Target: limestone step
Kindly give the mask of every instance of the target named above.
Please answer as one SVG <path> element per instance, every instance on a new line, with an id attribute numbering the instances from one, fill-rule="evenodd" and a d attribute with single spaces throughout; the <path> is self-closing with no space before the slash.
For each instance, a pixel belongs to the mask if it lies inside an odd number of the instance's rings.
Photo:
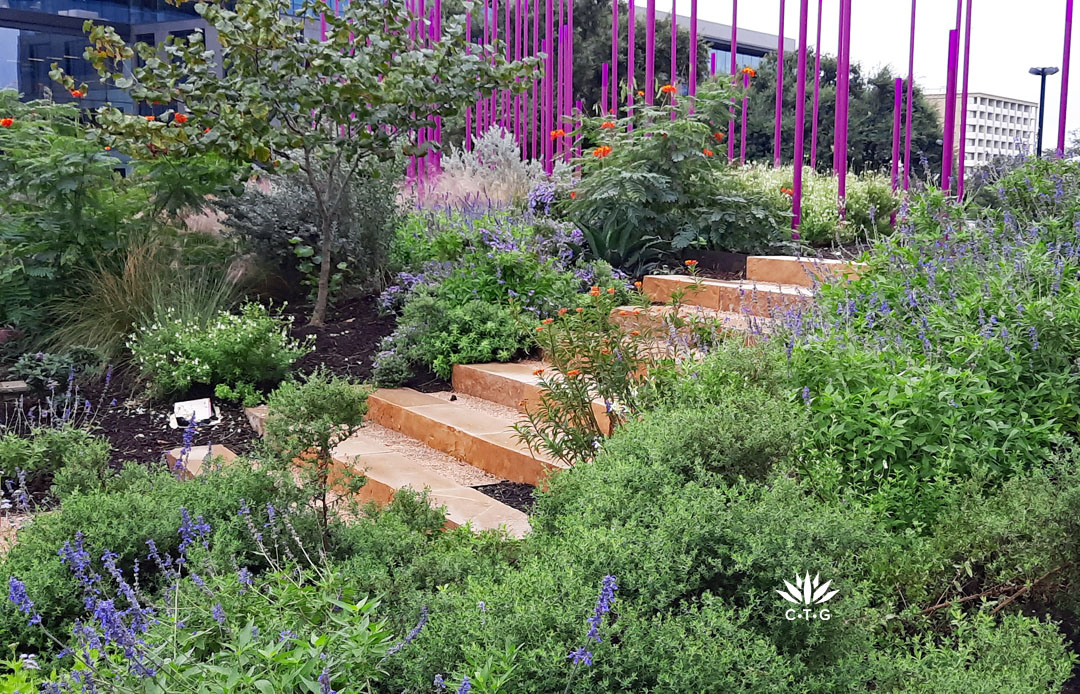
<path id="1" fill-rule="evenodd" d="M 746 280 L 734 281 L 698 279 L 682 275 L 649 275 L 644 278 L 642 291 L 655 303 L 669 303 L 676 292 L 682 292 L 682 303 L 732 313 L 771 317 L 810 303 L 814 292 L 806 286 L 757 282 Z"/>
<path id="2" fill-rule="evenodd" d="M 751 256 L 747 258 L 746 278 L 751 281 L 808 287 L 813 287 L 825 281 L 837 279 L 850 280 L 857 279 L 861 270 L 867 266 L 862 263 L 833 259 L 822 259 L 787 256 Z"/>
<path id="3" fill-rule="evenodd" d="M 702 306 L 685 304 L 678 307 L 678 317 L 685 326 L 679 331 L 684 333 L 699 328 L 711 328 L 723 332 L 741 333 L 752 336 L 769 332 L 774 322 L 771 318 L 745 313 L 736 313 Z M 672 314 L 677 310 L 672 305 L 654 305 L 644 309 L 633 306 L 619 307 L 612 312 L 612 321 L 626 329 L 669 333 Z"/>
<path id="4" fill-rule="evenodd" d="M 496 500 L 470 487 L 464 486 L 413 460 L 391 449 L 362 430 L 334 448 L 333 456 L 337 474 L 342 475 L 348 472 L 364 475 L 368 480 L 357 495 L 363 500 L 386 505 L 398 491 L 407 487 L 417 491 L 429 490 L 428 500 L 432 505 L 445 507 L 448 527 L 456 527 L 466 525 L 477 531 L 503 529 L 513 537 L 523 537 L 530 529 L 527 515 Z"/>
<path id="5" fill-rule="evenodd" d="M 458 364 L 453 367 L 452 384 L 454 391 L 477 397 L 521 411 L 535 411 L 541 401 L 542 388 L 541 383 L 542 378 L 555 378 L 559 374 L 542 361 L 507 363 Z M 610 435 L 610 421 L 603 401 L 597 399 L 593 404 L 593 412 L 602 431 Z"/>
<path id="6" fill-rule="evenodd" d="M 368 418 L 386 427 L 404 434 L 506 480 L 539 485 L 549 472 L 562 468 L 561 464 L 534 454 L 520 441 L 512 427 L 516 423 L 514 418 L 493 416 L 441 398 L 406 388 L 377 390 L 369 398 Z"/>

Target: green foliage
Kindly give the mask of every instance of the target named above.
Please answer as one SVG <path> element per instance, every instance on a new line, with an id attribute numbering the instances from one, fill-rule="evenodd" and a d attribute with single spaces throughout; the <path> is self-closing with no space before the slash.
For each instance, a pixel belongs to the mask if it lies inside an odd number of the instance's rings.
<path id="1" fill-rule="evenodd" d="M 899 201 L 892 192 L 890 179 L 882 174 L 868 172 L 848 175 L 843 217 L 840 209 L 837 178 L 830 174 L 820 174 L 808 169 L 804 171 L 801 221 L 799 231 L 801 240 L 812 245 L 842 244 L 878 238 L 892 234 L 891 218 L 898 209 Z M 782 191 L 793 187 L 793 170 L 791 166 L 778 168 L 763 164 L 752 164 L 739 169 L 739 175 L 745 179 L 746 184 L 759 190 L 781 207 L 791 205 L 791 197 Z"/>
<path id="2" fill-rule="evenodd" d="M 254 252 L 263 263 L 290 278 L 297 276 L 314 291 L 322 260 L 317 252 L 320 241 L 315 195 L 304 177 L 293 174 L 270 176 L 244 187 L 243 196 L 222 198 L 214 202 L 215 207 L 227 215 L 224 224 L 245 249 Z M 360 168 L 350 188 L 342 192 L 342 199 L 333 216 L 334 237 L 330 261 L 336 269 L 337 285 L 352 284 L 368 289 L 382 282 L 390 240 L 401 215 L 396 200 L 403 164 L 398 158 L 384 163 L 368 163 Z"/>
<path id="3" fill-rule="evenodd" d="M 156 395 L 182 394 L 198 383 L 213 386 L 225 384 L 232 388 L 245 384 L 274 385 L 284 378 L 291 364 L 310 350 L 306 343 L 290 338 L 288 334 L 291 319 L 276 317 L 270 310 L 258 303 L 247 303 L 237 314 L 222 312 L 203 328 L 188 323 L 170 306 L 165 308 L 164 315 L 157 315 L 153 324 L 142 328 L 131 336 L 129 343 L 135 364 L 151 377 L 153 390 Z"/>
<path id="4" fill-rule="evenodd" d="M 244 407 L 253 407 L 257 406 L 262 402 L 263 398 L 262 394 L 257 391 L 254 386 L 248 383 L 239 383 L 234 386 L 229 386 L 228 384 L 220 383 L 215 387 L 214 394 L 217 399 L 222 400 L 239 403 Z"/>
<path id="5" fill-rule="evenodd" d="M 636 276 L 646 272 L 667 249 L 681 250 L 691 246 L 739 252 L 760 253 L 783 244 L 787 236 L 788 214 L 776 201 L 742 182 L 719 153 L 724 133 L 715 124 L 726 120 L 733 92 L 717 80 L 701 85 L 696 99 L 680 99 L 675 105 L 667 94 L 660 95 L 656 106 L 639 106 L 632 118 L 610 121 L 605 116 L 586 120 L 585 131 L 594 148 L 581 159 L 582 177 L 571 200 L 565 204 L 566 215 L 581 225 L 593 254 Z M 615 122 L 615 127 L 601 127 L 607 122 Z"/>
<path id="6" fill-rule="evenodd" d="M 32 389 L 42 391 L 57 388 L 67 381 L 69 377 L 82 376 L 101 367 L 102 363 L 101 355 L 95 350 L 84 347 L 75 347 L 64 353 L 26 353 L 19 357 L 11 367 L 10 372 L 14 378 L 25 381 Z"/>
<path id="7" fill-rule="evenodd" d="M 426 126 L 433 115 L 452 115 L 461 105 L 498 89 L 525 90 L 524 79 L 535 60 L 508 64 L 496 50 L 491 61 L 466 48 L 463 15 L 443 18 L 440 42 L 415 41 L 410 8 L 400 0 L 381 4 L 351 3 L 330 14 L 323 3 L 309 2 L 298 10 L 283 0 L 231 2 L 197 2 L 196 12 L 216 32 L 223 71 L 208 68 L 203 32 L 197 31 L 184 38 L 171 35 L 163 46 L 127 45 L 113 27 L 85 22 L 90 44 L 84 54 L 107 84 L 129 91 L 136 103 L 158 102 L 176 105 L 159 119 L 147 119 L 110 107 L 99 109 L 96 120 L 106 142 L 137 158 L 163 150 L 181 158 L 213 151 L 228 160 L 301 173 L 314 198 L 320 265 L 312 324 L 322 324 L 329 295 L 336 220 L 365 162 L 426 153 L 433 145 L 408 142 L 409 133 Z M 72 90 L 73 78 L 55 65 L 51 75 Z M 119 61 L 130 61 L 139 56 L 130 73 L 115 71 Z M 366 47 L 362 52 L 349 49 L 354 43 Z M 270 54 L 278 57 L 269 63 L 261 57 Z M 434 65 L 440 79 L 430 79 Z"/>
<path id="8" fill-rule="evenodd" d="M 0 112 L 13 119 L 12 127 L 0 128 L 0 182 L 5 192 L 0 212 L 0 324 L 11 324 L 35 329 L 45 317 L 44 299 L 71 289 L 71 280 L 90 258 L 101 258 L 123 247 L 131 233 L 147 227 L 151 220 L 140 215 L 146 208 L 146 195 L 134 182 L 124 181 L 115 171 L 120 162 L 97 144 L 84 139 L 77 105 L 57 105 L 46 101 L 20 102 L 16 91 L 0 90 Z"/>
<path id="9" fill-rule="evenodd" d="M 229 261 L 231 252 L 218 257 L 219 247 L 212 249 L 200 244 L 196 234 L 186 234 L 175 244 L 160 236 L 135 240 L 120 255 L 118 265 L 90 262 L 69 295 L 56 300 L 50 307 L 54 322 L 50 341 L 57 349 L 68 350 L 77 345 L 91 344 L 113 364 L 125 361 L 124 342 L 133 330 L 169 316 L 193 332 L 206 329 L 218 314 L 233 307 L 241 296 L 245 280 L 230 269 L 224 272 L 218 266 Z"/>
<path id="10" fill-rule="evenodd" d="M 55 633 L 66 634 L 72 621 L 84 613 L 82 593 L 70 568 L 63 565 L 57 551 L 80 532 L 85 536 L 86 550 L 96 559 L 107 549 L 119 555 L 117 563 L 128 574 L 136 561 L 140 562 L 143 586 L 149 591 L 155 587 L 155 569 L 147 559 L 147 540 L 153 540 L 161 553 L 175 553 L 180 541 L 177 531 L 182 506 L 194 516 L 202 515 L 212 527 L 214 564 L 220 567 L 230 567 L 234 553 L 254 551 L 253 541 L 237 513 L 242 499 L 255 508 L 270 502 L 284 508 L 298 499 L 298 493 L 288 477 L 270 474 L 266 469 L 255 469 L 242 460 L 225 467 L 208 471 L 193 480 L 180 482 L 164 471 L 151 472 L 142 466 L 129 466 L 103 490 L 69 495 L 57 511 L 40 515 L 20 531 L 19 540 L 0 561 L 0 575 L 20 577 L 41 612 L 44 627 Z M 27 626 L 26 619 L 8 604 L 0 610 L 0 635 L 25 647 L 53 648 L 41 630 Z M 312 523 L 301 518 L 294 521 L 299 531 L 311 538 Z"/>
<path id="11" fill-rule="evenodd" d="M 109 462 L 110 448 L 107 440 L 90 432 L 72 425 L 35 427 L 24 436 L 10 431 L 0 436 L 0 475 L 7 479 L 15 478 L 20 471 L 26 472 L 31 479 L 46 479 L 66 468 L 75 468 L 90 475 L 98 480 L 98 487 Z"/>

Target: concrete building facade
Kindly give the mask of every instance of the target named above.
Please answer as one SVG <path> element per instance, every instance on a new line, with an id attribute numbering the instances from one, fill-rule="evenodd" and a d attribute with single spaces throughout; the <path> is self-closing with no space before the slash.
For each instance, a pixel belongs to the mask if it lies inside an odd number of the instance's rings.
<path id="1" fill-rule="evenodd" d="M 966 133 L 961 133 L 960 125 L 963 106 L 961 96 L 957 96 L 955 139 L 954 144 L 958 153 L 961 137 L 966 138 L 965 165 L 968 169 L 988 164 L 996 158 L 1032 152 L 1036 143 L 1038 111 L 1038 103 L 980 92 L 968 94 Z M 944 124 L 946 94 L 926 94 L 926 98 L 934 106 L 940 122 Z"/>

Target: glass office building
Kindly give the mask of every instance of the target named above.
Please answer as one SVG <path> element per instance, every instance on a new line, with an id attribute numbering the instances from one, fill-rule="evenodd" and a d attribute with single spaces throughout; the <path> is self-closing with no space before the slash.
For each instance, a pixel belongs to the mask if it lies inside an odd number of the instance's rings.
<path id="1" fill-rule="evenodd" d="M 90 87 L 88 96 L 80 101 L 84 107 L 95 108 L 107 102 L 126 110 L 134 109 L 130 98 L 122 90 L 108 89 L 100 84 L 97 73 L 83 55 L 87 40 L 82 26 L 87 19 L 112 25 L 126 41 L 162 42 L 169 34 L 183 35 L 204 25 L 190 4 L 178 7 L 161 0 L 0 0 L 0 88 L 18 90 L 25 100 L 50 96 L 58 102 L 72 101 L 72 97 L 48 77 L 53 63 L 57 63 L 79 82 L 85 81 Z"/>

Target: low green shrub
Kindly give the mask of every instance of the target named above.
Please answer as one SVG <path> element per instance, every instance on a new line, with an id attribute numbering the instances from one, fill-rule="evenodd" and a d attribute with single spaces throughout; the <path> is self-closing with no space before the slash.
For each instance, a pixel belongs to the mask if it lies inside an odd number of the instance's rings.
<path id="1" fill-rule="evenodd" d="M 77 347 L 62 353 L 28 353 L 21 355 L 11 367 L 10 374 L 17 379 L 25 381 L 30 387 L 40 392 L 63 387 L 70 377 L 83 376 L 100 368 L 103 361 L 101 356 L 97 351 L 84 347 Z"/>
<path id="2" fill-rule="evenodd" d="M 198 384 L 213 386 L 223 384 L 235 389 L 243 384 L 263 386 L 276 384 L 284 378 L 293 362 L 311 350 L 308 343 L 290 338 L 288 334 L 291 319 L 278 317 L 261 304 L 252 302 L 244 305 L 237 314 L 223 312 L 201 330 L 187 323 L 171 308 L 165 309 L 165 315 L 157 317 L 156 322 L 137 331 L 130 338 L 128 343 L 134 358 L 134 363 L 150 376 L 153 392 L 159 396 L 183 393 Z"/>
<path id="3" fill-rule="evenodd" d="M 110 456 L 110 446 L 107 439 L 73 425 L 60 423 L 56 426 L 36 426 L 26 433 L 7 432 L 0 436 L 0 475 L 10 480 L 21 472 L 26 473 L 31 479 L 51 477 L 66 469 L 75 469 L 100 480 L 107 468 Z"/>

